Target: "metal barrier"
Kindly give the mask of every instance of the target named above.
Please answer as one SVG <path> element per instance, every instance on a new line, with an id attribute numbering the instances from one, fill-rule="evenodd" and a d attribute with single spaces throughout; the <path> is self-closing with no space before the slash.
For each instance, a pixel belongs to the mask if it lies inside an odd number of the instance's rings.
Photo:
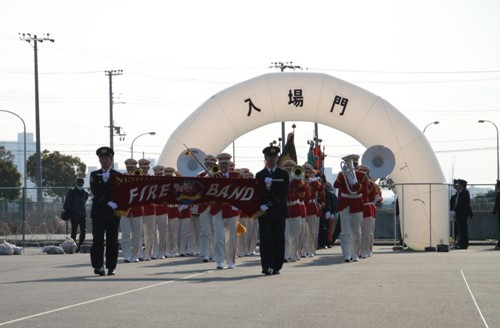
<path id="1" fill-rule="evenodd" d="M 21 195 L 19 199 L 11 201 L 0 199 L 0 239 L 5 240 L 19 244 L 33 243 L 51 242 L 63 240 L 65 236 L 70 235 L 70 223 L 60 218 L 66 193 L 71 187 L 52 187 L 48 188 L 0 188 L 0 192 L 10 189 L 19 189 Z M 87 217 L 90 217 L 91 197 L 87 203 Z M 91 231 L 91 220 L 87 220 L 87 231 Z M 43 196 L 41 201 L 37 201 L 39 191 Z"/>

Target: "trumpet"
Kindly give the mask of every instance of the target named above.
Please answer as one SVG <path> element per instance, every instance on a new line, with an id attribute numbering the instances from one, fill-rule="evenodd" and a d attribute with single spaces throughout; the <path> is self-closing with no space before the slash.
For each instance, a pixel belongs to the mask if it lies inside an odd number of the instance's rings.
<path id="1" fill-rule="evenodd" d="M 139 168 L 133 168 L 127 172 L 129 173 L 127 174 L 132 175 L 143 175 L 143 171 Z"/>
<path id="2" fill-rule="evenodd" d="M 209 169 L 208 170 L 209 175 L 212 177 L 213 177 L 221 173 L 221 171 L 219 165 L 216 164 L 214 165 Z"/>
<path id="3" fill-rule="evenodd" d="M 297 179 L 300 180 L 304 179 L 305 175 L 304 167 L 297 165 L 293 167 L 291 171 L 291 175 L 293 179 Z"/>
<path id="4" fill-rule="evenodd" d="M 357 192 L 352 191 L 352 189 L 357 182 L 358 182 L 356 177 L 355 170 L 353 163 L 353 159 L 354 155 L 347 155 L 349 156 L 341 157 L 342 161 L 340 164 L 347 188 L 350 194 L 357 194 Z"/>

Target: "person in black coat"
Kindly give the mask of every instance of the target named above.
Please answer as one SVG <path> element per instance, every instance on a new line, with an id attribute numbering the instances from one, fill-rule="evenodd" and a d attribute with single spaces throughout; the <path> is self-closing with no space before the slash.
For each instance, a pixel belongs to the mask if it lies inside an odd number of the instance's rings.
<path id="1" fill-rule="evenodd" d="M 89 195 L 87 191 L 83 187 L 84 183 L 84 179 L 78 177 L 76 181 L 76 186 L 72 189 L 68 190 L 65 199 L 64 205 L 64 209 L 70 213 L 71 227 L 71 238 L 76 242 L 76 235 L 79 226 L 80 230 L 79 241 L 77 247 L 76 252 L 79 252 L 81 246 L 84 242 L 86 237 L 86 221 L 87 214 L 86 205 Z"/>
<path id="2" fill-rule="evenodd" d="M 494 210 L 493 208 L 492 214 L 495 214 L 497 218 L 499 228 L 500 230 L 500 180 L 497 180 L 495 188 L 496 192 L 496 197 L 494 205 Z M 500 234 L 498 240 L 496 247 L 495 245 L 495 250 L 500 250 Z"/>
<path id="3" fill-rule="evenodd" d="M 457 180 L 456 189 L 457 191 L 454 205 L 452 210 L 454 213 L 457 227 L 458 231 L 458 237 L 459 241 L 457 249 L 467 249 L 469 245 L 468 229 L 467 220 L 472 217 L 472 213 L 470 203 L 470 195 L 467 189 L 467 181 L 460 179 Z"/>
<path id="4" fill-rule="evenodd" d="M 93 242 L 90 253 L 92 266 L 94 269 L 94 273 L 100 276 L 105 276 L 106 274 L 104 267 L 104 253 L 105 251 L 106 265 L 108 271 L 108 275 L 114 275 L 117 263 L 119 250 L 118 237 L 120 217 L 115 215 L 114 211 L 118 206 L 112 199 L 110 175 L 122 174 L 111 167 L 113 160 L 114 152 L 112 148 L 108 147 L 100 147 L 96 152 L 101 165 L 101 169 L 91 172 L 90 177 L 90 186 L 93 197 L 91 211 Z M 104 246 L 104 236 L 106 236 L 106 249 Z"/>
<path id="5" fill-rule="evenodd" d="M 289 173 L 277 166 L 279 152 L 281 148 L 274 146 L 265 147 L 263 151 L 265 162 L 265 168 L 256 174 L 256 179 L 263 179 L 266 183 L 266 187 L 261 196 L 261 209 L 265 213 L 259 217 L 260 255 L 261 259 L 262 273 L 266 275 L 279 274 L 284 262 L 285 246 L 285 234 L 286 218 L 288 217 L 287 196 L 289 188 Z"/>

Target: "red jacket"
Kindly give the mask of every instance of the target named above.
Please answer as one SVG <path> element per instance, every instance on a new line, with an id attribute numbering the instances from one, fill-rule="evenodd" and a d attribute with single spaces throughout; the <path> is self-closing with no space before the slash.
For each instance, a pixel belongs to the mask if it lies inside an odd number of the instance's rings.
<path id="1" fill-rule="evenodd" d="M 363 172 L 359 171 L 355 171 L 357 182 L 355 185 L 350 188 L 353 194 L 351 194 L 346 183 L 347 183 L 342 171 L 339 172 L 336 180 L 334 183 L 334 187 L 339 189 L 339 211 L 341 211 L 348 207 L 349 207 L 349 212 L 352 213 L 362 212 L 364 207 L 363 204 L 362 194 L 365 193 L 366 194 L 368 190 L 368 176 Z"/>

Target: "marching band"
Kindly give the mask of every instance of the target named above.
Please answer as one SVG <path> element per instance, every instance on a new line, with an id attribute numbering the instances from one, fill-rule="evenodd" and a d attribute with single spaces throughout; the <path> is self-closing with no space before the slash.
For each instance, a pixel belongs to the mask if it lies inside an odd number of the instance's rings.
<path id="1" fill-rule="evenodd" d="M 285 201 L 288 214 L 284 222 L 284 242 L 278 249 L 284 249 L 282 262 L 295 262 L 305 257 L 313 257 L 319 249 L 333 246 L 332 237 L 334 221 L 340 220 L 341 228 L 340 241 L 344 262 L 355 262 L 372 256 L 373 240 L 376 212 L 376 204 L 382 202 L 382 194 L 376 178 L 370 177 L 370 167 L 358 164 L 359 156 L 353 154 L 342 158 L 341 169 L 333 183 L 328 182 L 322 174 L 309 163 L 298 165 L 295 161 L 288 159 L 274 169 L 280 169 L 288 175 Z M 124 263 L 129 263 L 182 256 L 200 256 L 202 262 L 215 262 L 217 269 L 234 269 L 237 257 L 250 256 L 263 251 L 262 246 L 258 249 L 259 239 L 263 239 L 262 225 L 265 219 L 271 220 L 272 216 L 268 213 L 268 203 L 264 204 L 263 216 L 257 220 L 229 203 L 202 203 L 188 204 L 149 204 L 130 208 L 121 218 L 121 254 Z M 196 174 L 197 178 L 215 178 L 252 179 L 255 175 L 246 168 L 236 168 L 235 163 L 231 162 L 231 154 L 222 153 L 216 156 L 202 154 L 204 158 L 195 158 L 204 170 Z M 125 160 L 128 175 L 150 175 L 150 161 L 143 158 L 138 161 L 132 158 Z M 152 168 L 152 175 L 170 177 L 184 175 L 174 168 L 158 165 Z M 268 273 L 263 266 L 263 274 L 278 273 L 281 266 L 278 262 Z M 327 198 L 326 190 L 335 195 L 334 188 L 339 190 L 334 202 Z M 319 244 L 318 237 L 322 232 L 325 236 Z M 269 257 L 263 258 L 261 253 L 261 261 L 269 261 Z"/>

